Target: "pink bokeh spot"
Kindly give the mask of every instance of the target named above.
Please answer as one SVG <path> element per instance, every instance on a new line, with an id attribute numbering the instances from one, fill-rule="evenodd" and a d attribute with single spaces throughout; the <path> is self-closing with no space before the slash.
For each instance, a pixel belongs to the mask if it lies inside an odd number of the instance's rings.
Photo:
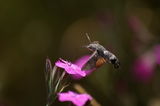
<path id="1" fill-rule="evenodd" d="M 78 65 L 73 64 L 70 62 L 66 61 L 62 59 L 59 59 L 55 64 L 56 66 L 62 68 L 69 74 L 74 77 L 77 76 L 79 76 L 81 78 L 86 76 L 86 73 L 83 71 L 81 69 Z"/>
<path id="2" fill-rule="evenodd" d="M 141 82 L 148 83 L 150 81 L 154 74 L 154 69 L 156 64 L 154 63 L 156 62 L 154 57 L 152 53 L 149 53 L 147 54 L 143 56 L 142 56 L 136 60 L 133 66 L 133 74 L 136 79 Z"/>
<path id="3" fill-rule="evenodd" d="M 74 92 L 70 91 L 63 93 L 58 93 L 58 97 L 59 101 L 63 102 L 67 101 L 72 102 L 74 105 L 79 106 L 84 106 L 85 105 L 87 101 L 91 100 L 92 98 L 90 95 L 86 94 L 78 94 Z"/>

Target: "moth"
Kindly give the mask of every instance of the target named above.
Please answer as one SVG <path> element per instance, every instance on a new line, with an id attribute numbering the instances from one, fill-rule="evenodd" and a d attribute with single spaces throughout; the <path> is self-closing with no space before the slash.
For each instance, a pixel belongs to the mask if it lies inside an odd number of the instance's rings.
<path id="1" fill-rule="evenodd" d="M 97 68 L 104 64 L 104 63 L 108 62 L 112 64 L 113 64 L 114 68 L 116 68 L 116 69 L 120 67 L 120 63 L 117 57 L 112 53 L 105 48 L 100 44 L 99 43 L 98 41 L 93 41 L 92 43 L 87 33 L 86 35 L 87 37 L 90 43 L 91 44 L 86 45 L 85 47 L 91 51 L 93 52 L 91 56 L 90 56 L 88 61 L 87 62 L 82 68 L 83 69 L 88 69 Z"/>

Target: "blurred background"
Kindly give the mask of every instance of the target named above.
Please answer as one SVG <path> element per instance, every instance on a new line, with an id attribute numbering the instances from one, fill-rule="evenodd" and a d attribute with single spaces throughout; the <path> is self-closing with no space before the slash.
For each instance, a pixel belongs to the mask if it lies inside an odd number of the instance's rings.
<path id="1" fill-rule="evenodd" d="M 70 61 L 74 61 L 83 55 L 89 53 L 89 51 L 82 47 L 89 43 L 84 33 L 88 33 L 92 41 L 98 41 L 105 47 L 116 55 L 119 59 L 121 63 L 121 68 L 117 70 L 113 69 L 112 64 L 106 64 L 104 65 L 89 76 L 77 82 L 82 86 L 103 106 L 160 106 L 160 45 L 160 19 L 160 1 L 156 0 L 77 0 L 1 0 L 0 3 L 0 106 L 45 106 L 46 98 L 46 91 L 44 73 L 46 56 L 50 58 L 53 64 L 60 57 Z"/>

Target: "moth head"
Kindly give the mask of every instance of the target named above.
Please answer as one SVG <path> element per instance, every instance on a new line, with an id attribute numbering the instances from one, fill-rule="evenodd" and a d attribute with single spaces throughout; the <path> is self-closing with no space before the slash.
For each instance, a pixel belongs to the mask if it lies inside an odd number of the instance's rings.
<path id="1" fill-rule="evenodd" d="M 99 43 L 98 41 L 94 41 L 92 42 L 87 32 L 86 35 L 86 36 L 90 44 L 89 44 L 86 46 L 85 47 L 91 51 L 93 51 L 97 50 Z"/>
<path id="2" fill-rule="evenodd" d="M 114 69 L 115 67 L 116 69 L 120 67 L 120 63 L 118 59 L 118 57 L 117 59 L 114 55 L 114 57 L 110 59 L 110 62 L 114 65 Z"/>
<path id="3" fill-rule="evenodd" d="M 90 50 L 93 51 L 97 50 L 98 46 L 99 43 L 95 42 L 93 42 L 91 43 L 86 46 L 85 47 Z"/>

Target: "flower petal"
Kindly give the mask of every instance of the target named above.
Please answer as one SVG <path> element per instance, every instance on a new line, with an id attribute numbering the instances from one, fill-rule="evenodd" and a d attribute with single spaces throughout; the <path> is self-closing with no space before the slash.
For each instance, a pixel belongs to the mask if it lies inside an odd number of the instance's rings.
<path id="1" fill-rule="evenodd" d="M 85 63 L 89 60 L 90 55 L 86 55 L 84 56 L 83 56 L 78 59 L 73 63 L 77 65 L 81 68 L 82 68 Z"/>
<path id="2" fill-rule="evenodd" d="M 79 66 L 81 69 L 86 63 L 87 65 L 87 63 L 89 60 L 91 55 L 87 55 L 83 56 L 76 60 L 74 63 L 75 64 Z M 84 71 L 86 75 L 89 75 L 95 70 L 97 69 L 94 67 L 92 69 L 86 70 L 81 70 Z M 78 78 L 78 77 L 77 76 L 77 78 Z"/>
<path id="3" fill-rule="evenodd" d="M 92 98 L 90 95 L 86 94 L 78 94 L 74 92 L 70 91 L 69 91 L 65 93 L 58 93 L 58 97 L 59 101 L 63 102 L 66 101 L 72 102 L 74 105 L 79 106 L 84 106 L 88 100 L 91 100 Z"/>
<path id="4" fill-rule="evenodd" d="M 76 65 L 71 63 L 71 62 L 66 61 L 62 59 L 61 59 L 59 60 L 54 64 L 58 67 L 63 68 L 66 72 L 74 77 L 75 76 L 79 76 L 81 78 L 86 76 L 86 74 L 83 70 L 82 72 L 80 67 Z"/>

